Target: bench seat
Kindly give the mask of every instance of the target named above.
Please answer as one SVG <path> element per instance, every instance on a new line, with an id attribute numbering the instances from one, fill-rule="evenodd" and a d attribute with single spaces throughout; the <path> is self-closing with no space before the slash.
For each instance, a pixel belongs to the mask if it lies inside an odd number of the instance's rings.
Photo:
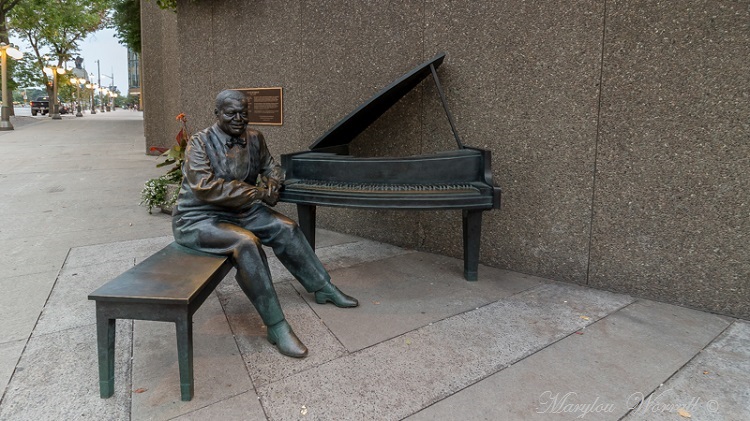
<path id="1" fill-rule="evenodd" d="M 115 323 L 117 319 L 129 319 L 172 322 L 176 324 L 176 329 L 181 395 L 183 401 L 191 400 L 194 393 L 192 335 L 192 316 L 232 268 L 232 264 L 228 256 L 215 255 L 200 252 L 172 243 L 147 259 L 92 292 L 87 298 L 96 301 L 97 338 L 101 398 L 111 397 L 114 392 Z"/>

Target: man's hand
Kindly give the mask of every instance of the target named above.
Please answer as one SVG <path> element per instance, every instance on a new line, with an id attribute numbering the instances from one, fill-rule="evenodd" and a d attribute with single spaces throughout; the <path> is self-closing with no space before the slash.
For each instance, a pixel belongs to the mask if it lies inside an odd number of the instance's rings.
<path id="1" fill-rule="evenodd" d="M 266 184 L 266 191 L 264 195 L 262 200 L 266 203 L 271 206 L 275 206 L 277 203 L 279 198 L 280 184 L 275 180 L 269 179 Z"/>
<path id="2" fill-rule="evenodd" d="M 278 194 L 281 189 L 281 185 L 277 180 L 273 179 L 267 179 L 266 183 L 267 189 L 277 194 L 278 196 Z"/>

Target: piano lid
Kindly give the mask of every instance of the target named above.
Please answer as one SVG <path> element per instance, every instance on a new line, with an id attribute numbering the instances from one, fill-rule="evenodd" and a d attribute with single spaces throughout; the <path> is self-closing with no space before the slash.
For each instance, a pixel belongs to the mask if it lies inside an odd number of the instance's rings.
<path id="1" fill-rule="evenodd" d="M 426 77 L 431 74 L 431 66 L 439 67 L 445 57 L 445 53 L 440 53 L 413 69 L 380 91 L 340 121 L 312 144 L 309 148 L 313 150 L 340 146 L 348 144 L 391 107 L 421 82 Z"/>

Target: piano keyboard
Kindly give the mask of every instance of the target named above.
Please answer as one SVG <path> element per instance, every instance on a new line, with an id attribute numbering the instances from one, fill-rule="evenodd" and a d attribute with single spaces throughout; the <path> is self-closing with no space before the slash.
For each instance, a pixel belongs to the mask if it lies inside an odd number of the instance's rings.
<path id="1" fill-rule="evenodd" d="M 396 184 L 374 183 L 357 183 L 310 180 L 288 181 L 286 183 L 286 189 L 303 190 L 330 191 L 358 193 L 362 192 L 373 193 L 404 193 L 427 194 L 447 194 L 476 193 L 480 192 L 478 188 L 468 183 L 450 184 Z"/>

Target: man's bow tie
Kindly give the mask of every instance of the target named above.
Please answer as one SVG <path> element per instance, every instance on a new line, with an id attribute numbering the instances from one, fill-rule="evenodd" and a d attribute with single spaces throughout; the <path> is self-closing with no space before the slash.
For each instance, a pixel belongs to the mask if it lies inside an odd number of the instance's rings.
<path id="1" fill-rule="evenodd" d="M 226 143 L 227 147 L 231 149 L 233 146 L 238 145 L 244 148 L 246 145 L 246 140 L 241 138 L 230 138 L 230 139 L 226 141 Z"/>

